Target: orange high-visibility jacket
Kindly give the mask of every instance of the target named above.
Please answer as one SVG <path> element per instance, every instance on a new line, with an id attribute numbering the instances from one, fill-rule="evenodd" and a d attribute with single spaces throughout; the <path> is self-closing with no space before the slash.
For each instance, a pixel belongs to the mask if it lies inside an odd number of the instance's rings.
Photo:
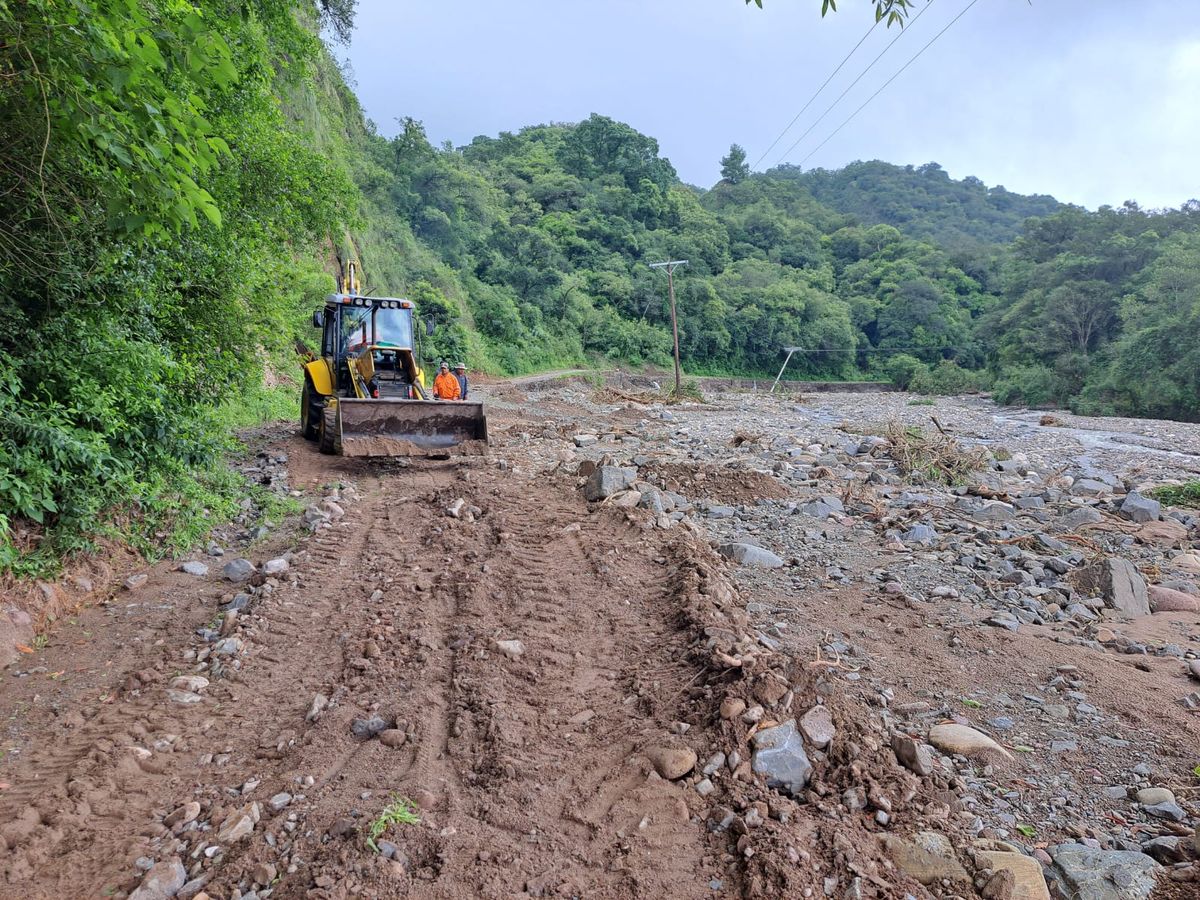
<path id="1" fill-rule="evenodd" d="M 443 400 L 459 400 L 461 395 L 459 382 L 452 372 L 439 373 L 435 379 L 433 387 L 434 396 L 438 399 Z"/>

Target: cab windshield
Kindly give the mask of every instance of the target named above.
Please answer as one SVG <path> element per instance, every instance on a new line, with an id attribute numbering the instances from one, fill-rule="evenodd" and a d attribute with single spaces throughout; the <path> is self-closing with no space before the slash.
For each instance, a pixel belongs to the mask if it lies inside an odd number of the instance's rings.
<path id="1" fill-rule="evenodd" d="M 411 309 L 343 306 L 341 320 L 341 344 L 344 352 L 353 352 L 369 345 L 412 349 L 412 318 Z"/>

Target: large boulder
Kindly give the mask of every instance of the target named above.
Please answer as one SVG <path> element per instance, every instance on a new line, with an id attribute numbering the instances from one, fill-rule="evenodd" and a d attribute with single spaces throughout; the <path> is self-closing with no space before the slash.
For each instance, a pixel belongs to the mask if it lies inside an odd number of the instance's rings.
<path id="1" fill-rule="evenodd" d="M 611 466 L 600 466 L 592 472 L 584 486 L 584 494 L 587 501 L 595 502 L 608 498 L 628 488 L 636 480 L 637 472 L 635 468 Z"/>
<path id="2" fill-rule="evenodd" d="M 1063 894 L 1076 900 L 1142 900 L 1149 897 L 1155 886 L 1155 871 L 1160 867 L 1152 858 L 1138 851 L 1101 850 L 1078 844 L 1062 844 L 1050 848 L 1049 853 L 1055 864 L 1055 871 L 1064 890 Z"/>
<path id="3" fill-rule="evenodd" d="M 1079 583 L 1082 590 L 1094 593 L 1104 598 L 1106 605 L 1129 617 L 1145 616 L 1151 613 L 1145 580 L 1130 561 L 1115 557 L 1107 559 L 1081 570 L 1079 576 Z"/>
<path id="4" fill-rule="evenodd" d="M 1153 613 L 1168 612 L 1200 612 L 1200 597 L 1193 596 L 1183 592 L 1158 585 L 1151 585 L 1147 588 L 1150 607 Z"/>
<path id="5" fill-rule="evenodd" d="M 1145 497 L 1135 491 L 1129 493 L 1119 509 L 1123 515 L 1135 522 L 1140 523 L 1155 521 L 1161 516 L 1161 505 L 1158 501 Z"/>

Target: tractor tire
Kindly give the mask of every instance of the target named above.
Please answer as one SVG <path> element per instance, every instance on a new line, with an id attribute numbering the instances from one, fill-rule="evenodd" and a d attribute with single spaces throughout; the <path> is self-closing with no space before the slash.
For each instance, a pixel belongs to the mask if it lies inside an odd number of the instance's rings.
<path id="1" fill-rule="evenodd" d="M 300 404 L 301 414 L 301 432 L 304 438 L 315 441 L 318 437 L 324 404 L 322 399 L 313 386 L 310 378 L 306 375 L 302 391 Z"/>
<path id="2" fill-rule="evenodd" d="M 318 438 L 318 446 L 321 453 L 335 455 L 340 453 L 340 436 L 338 432 L 338 420 L 336 407 L 322 407 Z"/>

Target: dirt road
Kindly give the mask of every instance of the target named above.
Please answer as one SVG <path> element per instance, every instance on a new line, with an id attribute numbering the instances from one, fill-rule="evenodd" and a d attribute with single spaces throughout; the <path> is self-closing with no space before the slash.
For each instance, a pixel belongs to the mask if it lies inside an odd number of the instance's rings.
<path id="1" fill-rule="evenodd" d="M 744 427 L 740 403 L 696 408 L 694 424 L 673 424 L 685 454 L 653 452 L 645 409 L 605 408 L 585 399 L 589 387 L 523 399 L 519 386 L 491 387 L 493 456 L 451 461 L 394 462 L 324 458 L 282 426 L 260 437 L 261 458 L 281 465 L 310 508 L 268 537 L 222 557 L 198 557 L 208 574 L 188 575 L 174 561 L 146 569 L 143 585 L 115 570 L 100 603 L 63 618 L 0 679 L 0 897 L 1047 897 L 1012 886 L 979 851 L 1017 852 L 981 825 L 987 793 L 1022 818 L 1052 822 L 1070 779 L 1110 785 L 1132 763 L 1127 747 L 1140 729 L 1172 787 L 1189 765 L 1187 711 L 1181 708 L 1158 721 L 1122 693 L 1122 681 L 1149 691 L 1173 662 L 1137 669 L 1131 681 L 1127 659 L 1036 629 L 1008 632 L 971 627 L 968 603 L 947 596 L 936 606 L 881 589 L 869 572 L 888 560 L 869 528 L 828 525 L 823 537 L 790 513 L 785 524 L 769 517 L 798 489 L 755 464 L 737 462 L 721 429 Z M 1004 708 L 1021 738 L 1038 746 L 968 758 L 931 752 L 920 740 L 931 722 L 966 720 L 946 704 L 967 696 L 974 708 L 1032 694 L 1058 667 L 1074 684 L 1095 683 L 1090 699 L 1128 722 L 1128 733 L 1054 721 L 1045 734 L 1040 713 Z M 590 456 L 634 459 L 643 478 L 702 498 L 711 529 L 729 521 L 790 542 L 794 521 L 806 528 L 784 569 L 737 568 L 714 552 L 697 512 L 667 515 L 628 491 L 588 503 L 577 472 L 586 431 L 606 431 L 604 447 Z M 798 723 L 811 769 L 795 786 L 770 787 L 758 767 L 759 740 Z M 831 563 L 862 583 L 802 588 L 810 564 L 830 576 Z M 229 559 L 244 555 L 256 568 L 232 582 L 222 571 Z M 1041 757 L 1050 736 L 1081 751 Z M 1161 896 L 1186 896 L 1191 883 L 1168 884 Z M 1047 831 L 1038 849 L 1076 833 Z M 411 812 L 408 822 L 387 819 L 388 809 Z"/>

